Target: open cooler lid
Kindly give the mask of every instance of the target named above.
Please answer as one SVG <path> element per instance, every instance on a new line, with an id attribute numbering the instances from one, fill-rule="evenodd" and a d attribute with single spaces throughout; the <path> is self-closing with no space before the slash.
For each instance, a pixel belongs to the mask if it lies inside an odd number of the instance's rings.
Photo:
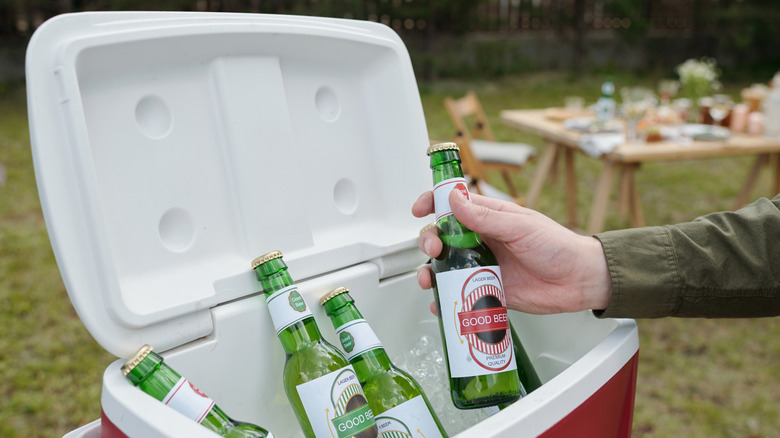
<path id="1" fill-rule="evenodd" d="M 57 262 L 72 302 L 88 330 L 105 349 L 118 356 L 127 356 L 145 342 L 163 350 L 206 335 L 214 330 L 209 308 L 257 292 L 258 287 L 249 266 L 253 257 L 280 248 L 298 280 L 370 260 L 412 255 L 417 233 L 425 222 L 410 215 L 410 204 L 431 184 L 425 151 L 429 140 L 410 58 L 400 38 L 384 24 L 351 20 L 250 14 L 98 12 L 60 15 L 43 24 L 30 40 L 26 63 L 29 119 L 36 176 L 45 219 Z M 409 270 L 421 261 L 411 256 Z"/>

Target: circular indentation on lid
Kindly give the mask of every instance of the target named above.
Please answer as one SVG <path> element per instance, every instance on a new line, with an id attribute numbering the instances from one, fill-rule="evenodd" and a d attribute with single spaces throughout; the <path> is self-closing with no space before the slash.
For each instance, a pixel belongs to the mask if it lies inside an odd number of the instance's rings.
<path id="1" fill-rule="evenodd" d="M 193 242 L 195 236 L 193 222 L 191 216 L 186 210 L 179 208 L 172 208 L 164 213 L 159 222 L 159 236 L 164 247 L 173 252 L 182 252 L 189 248 Z"/>
<path id="2" fill-rule="evenodd" d="M 358 202 L 358 197 L 357 186 L 352 180 L 346 179 L 341 179 L 336 184 L 334 188 L 334 199 L 337 209 L 342 213 L 346 215 L 354 213 L 357 208 Z"/>
<path id="3" fill-rule="evenodd" d="M 315 99 L 315 106 L 322 119 L 328 122 L 332 122 L 338 119 L 341 109 L 337 94 L 331 87 L 323 86 L 316 92 Z"/>
<path id="4" fill-rule="evenodd" d="M 139 129 L 145 136 L 154 139 L 161 139 L 168 135 L 171 130 L 173 123 L 172 115 L 167 105 L 159 96 L 149 95 L 142 98 L 136 106 L 135 113 L 136 122 Z"/>

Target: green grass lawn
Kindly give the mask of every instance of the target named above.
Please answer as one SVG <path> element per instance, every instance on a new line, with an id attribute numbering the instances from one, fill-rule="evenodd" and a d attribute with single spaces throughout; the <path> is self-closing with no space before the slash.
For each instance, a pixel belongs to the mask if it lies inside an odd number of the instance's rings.
<path id="1" fill-rule="evenodd" d="M 102 350 L 88 334 L 70 304 L 51 251 L 37 195 L 31 157 L 23 86 L 0 86 L 0 161 L 7 170 L 7 181 L 0 189 L 0 395 L 0 437 L 57 437 L 100 416 L 100 395 L 102 372 L 115 358 Z M 633 436 L 650 437 L 688 436 L 693 437 L 780 437 L 780 325 L 775 318 L 747 320 L 690 320 L 669 318 L 640 321 L 640 360 Z M 648 225 L 687 221 L 710 211 L 730 208 L 751 163 L 749 157 L 644 164 L 637 177 Z M 500 125 L 499 110 L 510 108 L 528 108 L 561 105 L 565 95 L 582 95 L 590 104 L 597 98 L 602 75 L 588 75 L 577 79 L 562 73 L 545 73 L 487 81 L 451 81 L 421 85 L 420 89 L 431 138 L 450 139 L 453 130 L 442 105 L 444 96 L 459 96 L 469 89 L 477 90 L 499 139 L 525 141 L 541 148 L 540 138 L 521 134 Z M 580 224 L 584 223 L 600 168 L 598 161 L 579 154 L 576 164 L 578 173 Z M 545 186 L 537 209 L 559 221 L 565 220 L 565 197 L 562 183 Z M 615 75 L 616 84 L 639 83 L 652 86 L 656 78 Z M 628 219 L 612 212 L 607 219 L 607 228 L 628 227 Z M 764 173 L 753 196 L 769 196 L 769 175 Z M 526 174 L 517 176 L 516 183 L 524 192 L 534 169 L 533 163 Z M 742 84 L 727 84 L 726 91 L 736 97 Z M 490 181 L 501 188 L 500 178 L 490 174 Z"/>
<path id="2" fill-rule="evenodd" d="M 41 212 L 32 165 L 24 91 L 22 87 L 0 86 L 0 160 L 7 172 L 5 185 L 0 188 L 0 328 L 0 437 L 47 437 L 60 436 L 77 426 L 99 417 L 102 371 L 112 359 L 88 334 L 70 303 L 55 262 Z"/>

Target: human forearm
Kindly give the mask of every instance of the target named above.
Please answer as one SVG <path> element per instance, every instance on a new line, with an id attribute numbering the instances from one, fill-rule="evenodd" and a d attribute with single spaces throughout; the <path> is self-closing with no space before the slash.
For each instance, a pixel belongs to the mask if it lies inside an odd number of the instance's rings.
<path id="1" fill-rule="evenodd" d="M 780 233 L 780 196 L 771 201 L 763 199 L 739 211 L 716 213 L 699 218 L 694 221 L 673 226 L 651 227 L 606 232 L 595 236 L 602 242 L 607 260 L 613 289 L 610 304 L 604 311 L 597 311 L 596 315 L 602 317 L 654 317 L 673 316 L 696 317 L 738 317 L 771 316 L 780 314 L 780 247 L 775 244 Z"/>

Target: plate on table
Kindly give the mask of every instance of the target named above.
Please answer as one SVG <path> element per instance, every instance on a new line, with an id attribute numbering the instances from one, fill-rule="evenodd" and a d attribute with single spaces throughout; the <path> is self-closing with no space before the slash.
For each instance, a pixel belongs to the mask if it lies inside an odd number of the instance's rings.
<path id="1" fill-rule="evenodd" d="M 704 141 L 720 141 L 728 139 L 730 136 L 730 130 L 724 127 L 704 124 L 687 124 L 682 126 L 682 134 L 695 140 Z"/>
<path id="2" fill-rule="evenodd" d="M 604 132 L 622 132 L 622 126 L 614 122 L 600 122 L 594 118 L 590 117 L 579 117 L 577 118 L 571 118 L 564 121 L 564 126 L 568 129 L 583 132 L 593 133 Z"/>

